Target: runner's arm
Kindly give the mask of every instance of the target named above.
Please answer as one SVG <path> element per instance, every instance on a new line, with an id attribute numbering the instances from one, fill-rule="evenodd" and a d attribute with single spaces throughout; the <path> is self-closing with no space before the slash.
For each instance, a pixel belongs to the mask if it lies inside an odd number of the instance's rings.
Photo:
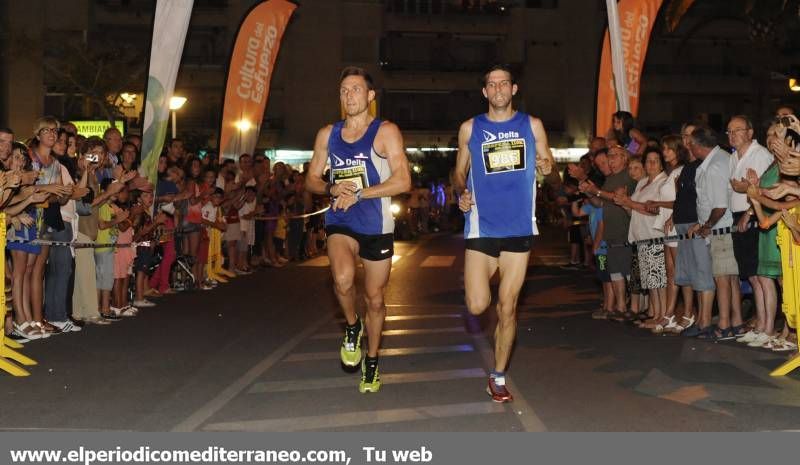
<path id="1" fill-rule="evenodd" d="M 471 158 L 468 146 L 469 141 L 471 137 L 473 122 L 472 118 L 460 126 L 458 138 L 458 148 L 456 164 L 454 172 L 453 181 L 455 192 L 457 199 L 466 189 L 466 182 L 471 163 Z"/>
<path id="2" fill-rule="evenodd" d="M 389 122 L 383 122 L 377 133 L 375 143 L 377 152 L 388 160 L 391 172 L 390 177 L 382 183 L 365 188 L 361 193 L 361 198 L 375 198 L 388 197 L 407 192 L 411 189 L 411 179 L 409 166 L 401 133 L 396 124 Z"/>
<path id="3" fill-rule="evenodd" d="M 549 146 L 546 133 L 541 121 L 538 118 L 530 117 L 531 128 L 535 138 L 537 163 L 537 168 L 544 177 L 544 181 L 554 186 L 561 185 L 561 179 L 556 168 L 556 163 Z"/>

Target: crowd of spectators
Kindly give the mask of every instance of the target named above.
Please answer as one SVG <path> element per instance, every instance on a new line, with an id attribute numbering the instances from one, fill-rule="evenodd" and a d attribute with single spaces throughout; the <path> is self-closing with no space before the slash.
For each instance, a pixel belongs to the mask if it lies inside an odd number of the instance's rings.
<path id="1" fill-rule="evenodd" d="M 124 138 L 117 128 L 107 129 L 103 137 L 83 137 L 71 123 L 45 116 L 36 122 L 31 135 L 0 127 L 0 181 L 6 229 L 6 336 L 21 342 L 47 338 L 54 334 L 80 331 L 85 324 L 105 325 L 122 318 L 135 316 L 141 308 L 155 306 L 152 299 L 189 289 L 207 290 L 261 267 L 282 267 L 288 262 L 316 256 L 325 247 L 322 215 L 312 213 L 323 209 L 327 200 L 305 193 L 303 173 L 279 162 L 272 165 L 266 156 L 243 154 L 235 162 L 187 152 L 181 139 L 170 140 L 158 161 L 158 178 L 155 186 L 139 173 L 141 137 L 133 135 Z M 185 265 L 185 273 L 176 273 L 176 260 Z"/>
<path id="2" fill-rule="evenodd" d="M 630 322 L 656 334 L 676 334 L 718 341 L 733 340 L 750 346 L 780 351 L 797 350 L 795 318 L 800 304 L 800 289 L 795 258 L 800 250 L 800 122 L 791 107 L 781 106 L 767 131 L 764 146 L 754 137 L 757 129 L 749 117 L 740 114 L 729 119 L 723 139 L 705 123 L 684 123 L 681 133 L 650 140 L 637 128 L 629 112 L 613 114 L 613 128 L 606 137 L 593 139 L 589 153 L 565 169 L 563 186 L 556 196 L 556 215 L 568 231 L 571 262 L 563 267 L 570 270 L 587 269 L 594 271 L 602 286 L 603 300 L 593 318 Z"/>

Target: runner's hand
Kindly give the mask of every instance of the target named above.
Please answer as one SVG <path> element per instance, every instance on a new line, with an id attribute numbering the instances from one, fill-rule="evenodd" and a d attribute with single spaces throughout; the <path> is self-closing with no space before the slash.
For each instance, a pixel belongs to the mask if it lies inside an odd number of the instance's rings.
<path id="1" fill-rule="evenodd" d="M 345 196 L 350 195 L 354 195 L 358 188 L 354 182 L 348 181 L 342 181 L 344 182 L 334 184 L 331 188 L 330 192 L 333 197 Z"/>
<path id="2" fill-rule="evenodd" d="M 333 210 L 339 210 L 346 211 L 358 201 L 355 195 L 350 194 L 348 195 L 340 195 L 335 197 L 333 204 Z"/>
<path id="3" fill-rule="evenodd" d="M 472 205 L 474 205 L 472 198 L 472 194 L 467 189 L 459 196 L 459 209 L 463 212 L 467 212 L 471 210 Z"/>

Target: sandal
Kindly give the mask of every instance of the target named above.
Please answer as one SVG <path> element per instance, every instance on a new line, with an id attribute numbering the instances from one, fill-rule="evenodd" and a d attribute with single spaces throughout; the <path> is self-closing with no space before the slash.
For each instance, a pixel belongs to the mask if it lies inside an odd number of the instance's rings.
<path id="1" fill-rule="evenodd" d="M 686 337 L 697 337 L 702 334 L 706 334 L 710 332 L 713 332 L 714 326 L 710 325 L 704 328 L 701 328 L 695 324 L 690 327 L 685 329 L 681 334 Z"/>
<path id="2" fill-rule="evenodd" d="M 692 316 L 689 318 L 685 317 L 687 316 L 682 316 L 681 319 L 682 323 L 676 325 L 679 329 L 679 333 L 693 326 L 694 325 L 696 320 L 694 315 L 690 315 Z"/>
<path id="3" fill-rule="evenodd" d="M 37 326 L 44 332 L 50 334 L 57 334 L 61 333 L 61 330 L 51 324 L 46 320 L 43 319 L 42 321 L 34 321 L 33 324 Z"/>
<path id="4" fill-rule="evenodd" d="M 746 324 L 742 324 L 737 326 L 732 326 L 731 329 L 735 335 L 735 337 L 739 337 L 744 335 L 748 330 L 746 328 Z"/>
<path id="5" fill-rule="evenodd" d="M 727 328 L 717 328 L 717 331 L 715 331 L 716 341 L 724 341 L 738 338 L 733 326 Z"/>
<path id="6" fill-rule="evenodd" d="M 127 317 L 133 317 L 137 315 L 139 310 L 135 308 L 136 307 L 128 306 L 123 308 L 119 311 L 118 316 Z"/>
<path id="7" fill-rule="evenodd" d="M 100 312 L 101 317 L 107 320 L 113 321 L 118 320 L 121 318 L 112 312 L 106 313 Z"/>
<path id="8" fill-rule="evenodd" d="M 655 325 L 652 329 L 653 334 L 661 334 L 668 331 L 677 326 L 674 320 L 674 315 L 670 315 L 672 316 L 666 317 L 667 316 L 662 317 L 660 322 Z"/>

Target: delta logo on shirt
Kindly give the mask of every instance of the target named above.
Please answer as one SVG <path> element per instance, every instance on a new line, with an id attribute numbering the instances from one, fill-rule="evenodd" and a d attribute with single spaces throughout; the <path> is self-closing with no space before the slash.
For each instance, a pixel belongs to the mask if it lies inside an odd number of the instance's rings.
<path id="1" fill-rule="evenodd" d="M 492 142 L 499 139 L 501 140 L 506 139 L 516 138 L 520 138 L 519 133 L 515 131 L 511 131 L 501 132 L 496 135 L 486 130 L 482 130 L 484 139 L 484 142 Z"/>

